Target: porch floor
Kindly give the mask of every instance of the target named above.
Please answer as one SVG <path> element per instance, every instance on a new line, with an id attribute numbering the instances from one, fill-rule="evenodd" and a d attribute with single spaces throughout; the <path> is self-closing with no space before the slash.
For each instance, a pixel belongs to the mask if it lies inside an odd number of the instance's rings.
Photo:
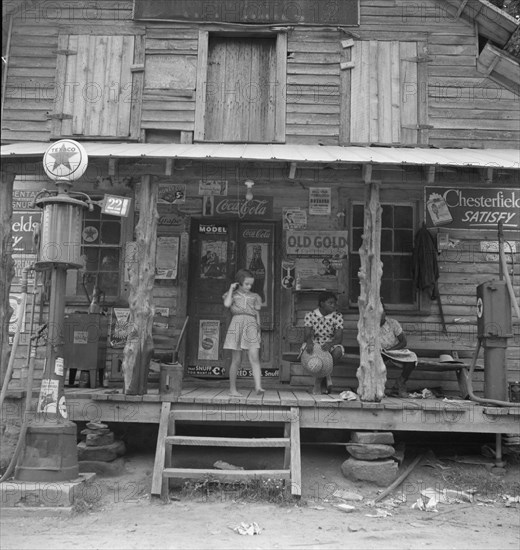
<path id="1" fill-rule="evenodd" d="M 217 422 L 226 424 L 248 422 L 273 422 L 273 415 L 290 414 L 291 407 L 298 407 L 301 428 L 361 430 L 490 433 L 520 434 L 520 405 L 513 407 L 501 407 L 484 405 L 459 398 L 407 399 L 384 397 L 380 403 L 342 400 L 337 392 L 330 395 L 312 395 L 307 387 L 301 389 L 282 385 L 266 389 L 265 394 L 258 396 L 253 389 L 242 389 L 243 397 L 229 397 L 227 381 L 210 382 L 194 380 L 184 380 L 181 396 L 173 400 L 172 407 L 177 421 L 198 423 Z M 159 423 L 162 399 L 157 389 L 149 389 L 147 394 L 141 396 L 125 395 L 122 389 L 102 388 L 65 388 L 65 394 L 70 419 L 74 421 L 86 421 Z"/>

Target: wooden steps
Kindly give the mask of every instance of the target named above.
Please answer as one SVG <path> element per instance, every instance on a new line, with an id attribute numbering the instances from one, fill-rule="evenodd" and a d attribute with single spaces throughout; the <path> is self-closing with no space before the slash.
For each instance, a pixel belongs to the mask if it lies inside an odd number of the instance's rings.
<path id="1" fill-rule="evenodd" d="M 162 402 L 151 491 L 152 498 L 159 496 L 164 500 L 168 500 L 169 478 L 184 479 L 195 479 L 214 478 L 228 482 L 239 480 L 260 478 L 281 479 L 288 480 L 291 484 L 291 493 L 295 496 L 301 496 L 301 469 L 299 412 L 297 407 L 286 408 L 271 416 L 270 422 L 283 425 L 283 437 L 253 438 L 249 437 L 245 438 L 205 436 L 175 435 L 175 404 L 168 402 Z M 283 469 L 248 470 L 203 468 L 177 468 L 172 466 L 174 446 L 221 447 L 266 448 L 285 448 Z M 207 420 L 212 421 L 211 415 Z M 265 417 L 261 420 L 265 424 Z M 250 418 L 249 422 L 256 422 Z"/>

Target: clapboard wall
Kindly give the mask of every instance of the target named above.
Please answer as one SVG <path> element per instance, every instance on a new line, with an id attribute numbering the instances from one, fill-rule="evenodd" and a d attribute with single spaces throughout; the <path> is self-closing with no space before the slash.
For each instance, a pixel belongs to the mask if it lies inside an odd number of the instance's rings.
<path id="1" fill-rule="evenodd" d="M 477 70 L 478 40 L 474 24 L 447 14 L 443 0 L 424 0 L 418 7 L 405 0 L 361 0 L 360 26 L 354 28 L 308 27 L 287 29 L 286 142 L 332 145 L 351 143 L 420 144 L 441 147 L 513 147 L 520 138 L 520 109 L 518 97 Z M 141 140 L 166 131 L 165 141 L 188 140 L 195 123 L 197 58 L 199 25 L 133 22 L 130 2 L 98 1 L 94 7 L 84 0 L 66 0 L 15 13 L 11 38 L 2 130 L 3 141 L 47 141 L 56 123 L 55 99 L 65 92 L 56 83 L 59 34 L 129 35 L 144 36 L 145 63 L 142 93 L 138 91 L 141 111 L 138 136 Z M 360 112 L 367 117 L 373 128 L 370 133 L 353 131 Z M 211 32 L 223 29 L 214 25 L 206 28 Z M 340 68 L 353 61 L 354 68 Z M 358 120 L 360 128 L 367 126 Z"/>

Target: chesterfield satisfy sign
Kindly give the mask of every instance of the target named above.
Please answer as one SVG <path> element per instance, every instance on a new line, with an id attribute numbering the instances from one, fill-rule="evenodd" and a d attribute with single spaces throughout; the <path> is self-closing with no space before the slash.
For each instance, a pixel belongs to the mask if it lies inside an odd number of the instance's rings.
<path id="1" fill-rule="evenodd" d="M 273 215 L 273 201 L 272 197 L 261 197 L 257 196 L 247 202 L 244 198 L 222 197 L 215 197 L 215 207 L 214 214 L 220 216 L 236 216 L 239 218 L 270 219 Z"/>
<path id="2" fill-rule="evenodd" d="M 519 189 L 493 188 L 467 188 L 445 187 L 425 187 L 425 201 L 427 226 L 432 227 L 440 225 L 450 228 L 493 230 L 497 229 L 498 223 L 502 221 L 504 230 L 520 230 L 520 193 Z"/>
<path id="3" fill-rule="evenodd" d="M 359 0 L 180 0 L 134 0 L 134 8 L 133 17 L 137 20 L 175 20 L 200 21 L 218 23 L 253 23 L 262 24 L 271 23 L 317 25 L 347 25 L 354 26 L 359 24 Z"/>

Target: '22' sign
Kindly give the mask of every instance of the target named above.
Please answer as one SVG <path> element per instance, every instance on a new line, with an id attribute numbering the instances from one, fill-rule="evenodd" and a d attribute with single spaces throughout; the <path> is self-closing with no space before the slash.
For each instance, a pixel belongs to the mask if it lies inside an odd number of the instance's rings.
<path id="1" fill-rule="evenodd" d="M 131 199 L 127 197 L 122 197 L 110 195 L 105 195 L 102 208 L 102 213 L 112 215 L 124 217 L 128 216 L 129 211 L 131 202 Z"/>

